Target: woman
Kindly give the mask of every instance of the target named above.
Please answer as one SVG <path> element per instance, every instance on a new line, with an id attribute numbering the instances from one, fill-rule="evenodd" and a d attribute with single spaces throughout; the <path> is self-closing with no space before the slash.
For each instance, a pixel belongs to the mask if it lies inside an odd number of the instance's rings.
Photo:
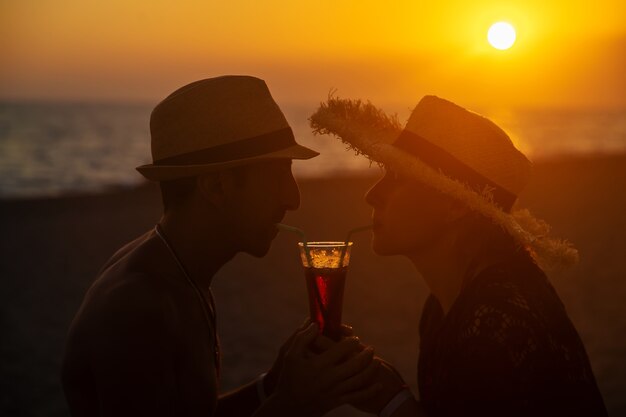
<path id="1" fill-rule="evenodd" d="M 577 253 L 568 242 L 546 237 L 548 226 L 525 211 L 511 211 L 517 197 L 528 181 L 531 163 L 515 147 L 504 131 L 485 118 L 438 97 L 425 96 L 413 111 L 403 131 L 398 136 L 399 124 L 369 104 L 331 98 L 310 119 L 316 133 L 334 133 L 358 152 L 385 166 L 385 176 L 367 193 L 366 200 L 373 208 L 373 250 L 380 255 L 404 255 L 411 261 L 431 291 L 423 309 L 420 326 L 420 349 L 418 365 L 419 404 L 387 366 L 378 378 L 386 390 L 359 408 L 387 417 L 426 416 L 604 416 L 606 412 L 583 345 L 562 304 L 542 269 L 576 263 Z"/>

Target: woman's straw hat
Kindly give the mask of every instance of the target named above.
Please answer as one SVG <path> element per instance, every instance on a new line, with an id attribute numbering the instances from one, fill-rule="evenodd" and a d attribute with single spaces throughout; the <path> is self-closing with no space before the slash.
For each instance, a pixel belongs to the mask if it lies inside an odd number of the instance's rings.
<path id="1" fill-rule="evenodd" d="M 308 159 L 318 155 L 318 153 L 296 143 L 293 133 L 280 109 L 273 99 L 264 81 L 251 76 L 223 76 L 194 82 L 175 91 L 156 106 L 151 115 L 150 123 L 153 164 L 140 166 L 136 169 L 149 180 L 166 181 L 239 166 L 262 160 L 277 159 Z"/>
<path id="2" fill-rule="evenodd" d="M 537 262 L 547 268 L 570 265 L 578 261 L 578 253 L 569 242 L 548 237 L 549 226 L 544 222 L 533 217 L 528 210 L 510 211 L 519 194 L 530 179 L 531 163 L 513 144 L 507 134 L 492 122 L 449 101 L 433 96 L 425 96 L 413 111 L 403 131 L 396 117 L 390 117 L 369 103 L 330 97 L 310 118 L 311 126 L 317 134 L 334 134 L 358 153 L 388 168 L 413 178 L 443 193 L 463 202 L 472 210 L 490 219 L 513 237 L 517 243 L 529 249 Z"/>

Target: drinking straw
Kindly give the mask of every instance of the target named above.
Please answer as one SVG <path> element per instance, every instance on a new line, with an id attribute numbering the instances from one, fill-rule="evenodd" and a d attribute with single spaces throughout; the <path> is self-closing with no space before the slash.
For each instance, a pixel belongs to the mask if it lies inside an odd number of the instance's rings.
<path id="1" fill-rule="evenodd" d="M 312 260 L 304 231 L 295 227 L 279 223 L 275 225 L 280 230 L 296 234 L 300 237 L 305 252 L 305 256 L 310 267 L 314 268 Z M 345 240 L 340 257 L 339 264 L 340 269 L 343 265 L 343 262 L 352 234 L 366 230 L 371 229 L 374 225 L 367 225 L 351 229 L 348 233 Z M 323 318 L 325 324 L 328 322 L 328 313 L 318 289 L 317 285 L 313 285 L 315 294 L 315 297 L 319 307 L 319 310 Z"/>
<path id="2" fill-rule="evenodd" d="M 280 229 L 284 230 L 285 231 L 297 234 L 301 237 L 301 240 L 305 245 L 307 241 L 306 236 L 303 230 L 300 229 L 295 227 L 280 223 L 276 223 L 275 225 Z"/>
<path id="3" fill-rule="evenodd" d="M 339 263 L 339 267 L 343 267 L 343 262 L 352 234 L 370 229 L 374 226 L 370 224 L 371 225 L 362 226 L 355 228 L 351 229 L 348 233 L 346 238 L 344 242 L 344 246 L 342 250 Z"/>
<path id="4" fill-rule="evenodd" d="M 304 231 L 298 228 L 284 224 L 280 223 L 276 223 L 276 227 L 280 230 L 296 234 L 299 236 L 304 248 L 305 256 L 310 267 L 313 267 L 312 260 L 307 243 L 307 239 Z"/>

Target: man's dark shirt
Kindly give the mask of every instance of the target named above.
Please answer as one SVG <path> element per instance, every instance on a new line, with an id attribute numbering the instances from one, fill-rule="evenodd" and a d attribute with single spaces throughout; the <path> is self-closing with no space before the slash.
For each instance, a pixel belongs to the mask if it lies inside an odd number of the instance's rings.
<path id="1" fill-rule="evenodd" d="M 63 367 L 63 386 L 73 416 L 211 416 L 217 403 L 217 383 L 214 333 L 207 323 L 200 298 L 187 281 L 172 255 L 154 231 L 150 231 L 118 251 L 106 264 L 84 298 L 83 303 L 72 324 L 68 337 Z"/>
<path id="2" fill-rule="evenodd" d="M 432 295 L 426 301 L 420 325 L 421 342 L 418 369 L 418 380 L 421 400 L 430 416 L 606 416 L 607 412 L 597 386 L 585 349 L 560 300 L 541 269 L 536 266 L 528 254 L 522 251 L 508 261 L 488 268 L 464 286 L 459 296 L 445 317 L 440 305 Z"/>

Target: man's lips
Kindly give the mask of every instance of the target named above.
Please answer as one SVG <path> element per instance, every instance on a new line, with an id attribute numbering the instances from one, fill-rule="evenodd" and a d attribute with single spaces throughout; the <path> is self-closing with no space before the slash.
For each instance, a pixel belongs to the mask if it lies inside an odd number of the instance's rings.
<path id="1" fill-rule="evenodd" d="M 283 219 L 285 216 L 286 212 L 283 211 L 278 213 L 274 216 L 272 220 L 273 220 L 273 224 L 280 223 L 281 223 Z"/>
<path id="2" fill-rule="evenodd" d="M 278 229 L 277 224 L 281 223 L 286 213 L 284 212 L 276 216 L 272 219 L 272 225 L 271 227 L 273 233 L 275 231 L 278 232 Z"/>

